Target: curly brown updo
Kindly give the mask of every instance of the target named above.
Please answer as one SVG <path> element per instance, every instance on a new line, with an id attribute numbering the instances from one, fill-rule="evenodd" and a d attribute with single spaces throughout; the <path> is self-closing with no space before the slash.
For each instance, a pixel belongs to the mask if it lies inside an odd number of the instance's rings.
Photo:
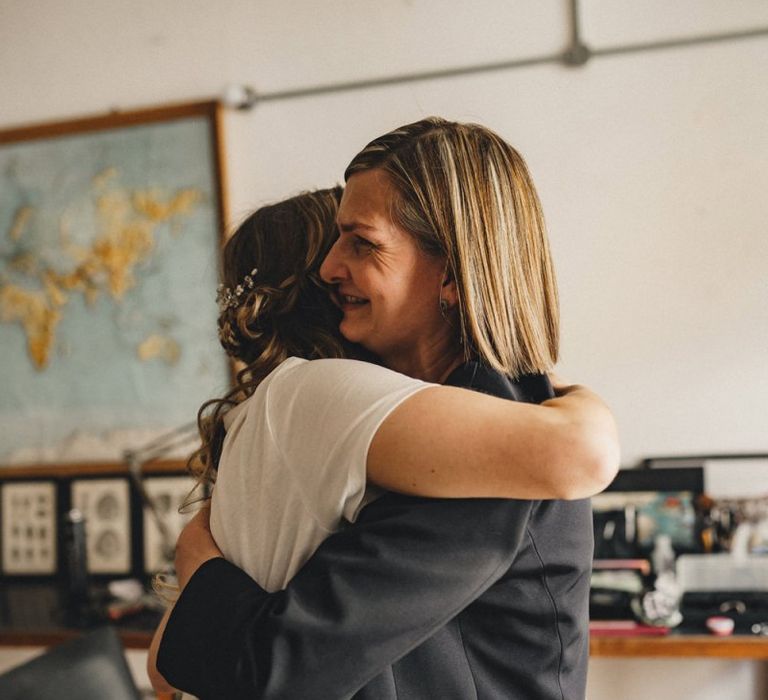
<path id="1" fill-rule="evenodd" d="M 231 408 L 252 395 L 259 383 L 283 361 L 292 356 L 310 359 L 361 356 L 337 331 L 342 314 L 331 301 L 318 275 L 319 266 L 336 237 L 335 219 L 343 188 L 337 187 L 300 194 L 281 202 L 260 208 L 246 218 L 224 245 L 222 257 L 222 283 L 233 291 L 249 274 L 254 282 L 251 288 L 245 288 L 235 304 L 224 309 L 218 319 L 220 341 L 229 356 L 237 361 L 238 369 L 234 388 L 221 398 L 212 399 L 203 404 L 197 415 L 202 447 L 189 459 L 188 467 L 202 485 L 214 484 L 225 432 L 222 419 Z"/>

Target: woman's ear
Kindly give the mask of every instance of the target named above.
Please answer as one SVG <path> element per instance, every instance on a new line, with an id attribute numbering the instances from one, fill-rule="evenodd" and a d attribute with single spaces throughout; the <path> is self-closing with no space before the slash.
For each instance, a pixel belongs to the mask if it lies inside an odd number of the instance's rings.
<path id="1" fill-rule="evenodd" d="M 457 287 L 455 281 L 449 271 L 446 271 L 444 279 L 443 278 L 440 294 L 440 298 L 442 302 L 445 302 L 449 308 L 455 307 L 458 301 Z"/>

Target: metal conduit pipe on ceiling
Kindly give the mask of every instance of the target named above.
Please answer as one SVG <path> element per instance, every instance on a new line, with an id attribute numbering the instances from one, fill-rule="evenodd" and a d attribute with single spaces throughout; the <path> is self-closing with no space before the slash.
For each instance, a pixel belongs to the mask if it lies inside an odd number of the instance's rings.
<path id="1" fill-rule="evenodd" d="M 571 30 L 569 46 L 561 52 L 499 62 L 358 80 L 261 93 L 247 85 L 230 87 L 225 94 L 224 101 L 228 106 L 244 110 L 250 109 L 263 102 L 305 97 L 442 79 L 527 67 L 551 63 L 558 63 L 571 67 L 580 67 L 595 57 L 644 52 L 764 37 L 768 36 L 768 26 L 750 30 L 702 35 L 650 42 L 646 42 L 599 48 L 590 48 L 581 38 L 579 0 L 568 0 Z"/>

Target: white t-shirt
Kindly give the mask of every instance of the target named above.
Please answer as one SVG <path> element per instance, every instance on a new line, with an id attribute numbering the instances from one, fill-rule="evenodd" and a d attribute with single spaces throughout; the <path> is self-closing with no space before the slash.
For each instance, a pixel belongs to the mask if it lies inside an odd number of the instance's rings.
<path id="1" fill-rule="evenodd" d="M 303 360 L 292 356 L 266 377 L 252 395 L 225 416 L 226 433 L 213 495 L 210 520 L 212 533 L 224 556 L 245 571 L 268 591 L 281 590 L 327 536 L 338 529 L 343 519 L 354 521 L 362 507 L 376 496 L 376 488 L 366 488 L 366 461 L 369 445 L 381 423 L 402 401 L 430 384 L 369 363 L 342 359 Z"/>

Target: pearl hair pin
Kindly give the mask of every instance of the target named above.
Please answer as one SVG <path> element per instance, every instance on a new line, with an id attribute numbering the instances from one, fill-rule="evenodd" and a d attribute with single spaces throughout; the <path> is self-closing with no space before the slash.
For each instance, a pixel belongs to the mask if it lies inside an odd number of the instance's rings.
<path id="1" fill-rule="evenodd" d="M 217 291 L 216 301 L 220 311 L 223 312 L 231 308 L 236 308 L 241 302 L 242 295 L 248 290 L 253 289 L 254 285 L 253 276 L 257 274 L 258 268 L 253 268 L 250 273 L 244 277 L 242 283 L 238 284 L 234 289 L 227 287 L 223 284 L 218 284 Z"/>

